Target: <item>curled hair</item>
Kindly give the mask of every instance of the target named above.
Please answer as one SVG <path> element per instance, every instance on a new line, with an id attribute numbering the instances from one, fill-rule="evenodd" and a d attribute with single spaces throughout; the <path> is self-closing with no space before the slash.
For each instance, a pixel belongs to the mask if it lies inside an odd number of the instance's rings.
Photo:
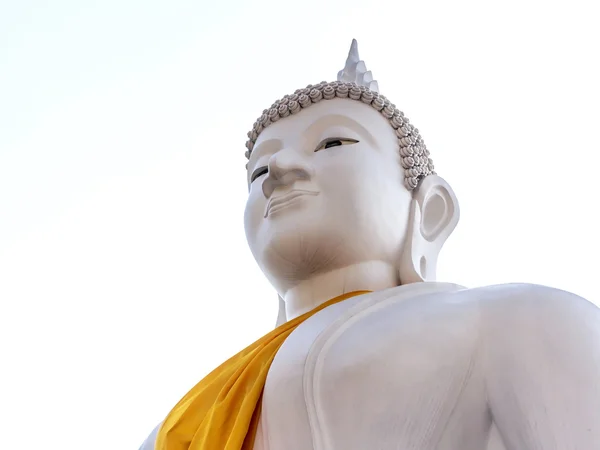
<path id="1" fill-rule="evenodd" d="M 428 175 L 435 174 L 433 162 L 425 145 L 418 131 L 395 105 L 382 95 L 365 87 L 353 82 L 333 81 L 335 82 L 322 82 L 316 85 L 309 85 L 305 88 L 296 90 L 293 95 L 287 95 L 278 100 L 257 119 L 248 135 L 246 157 L 249 159 L 259 134 L 271 124 L 281 119 L 294 114 L 316 103 L 337 98 L 347 98 L 365 103 L 380 112 L 389 122 L 395 131 L 397 137 L 402 166 L 405 171 L 405 186 L 410 190 L 416 188 L 420 180 Z"/>

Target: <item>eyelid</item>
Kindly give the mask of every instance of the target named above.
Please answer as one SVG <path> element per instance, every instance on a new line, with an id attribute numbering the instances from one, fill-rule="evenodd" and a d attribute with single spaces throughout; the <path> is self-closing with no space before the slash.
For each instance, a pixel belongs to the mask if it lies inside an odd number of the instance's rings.
<path id="1" fill-rule="evenodd" d="M 252 183 L 253 179 L 254 176 L 255 178 L 255 173 L 259 170 L 265 168 L 263 167 L 267 167 L 268 161 L 269 158 L 264 155 L 255 160 L 252 166 L 248 166 L 251 168 L 252 167 L 254 168 L 248 173 L 250 174 L 249 179 L 250 183 Z"/>
<path id="2" fill-rule="evenodd" d="M 324 149 L 325 145 L 329 142 L 336 141 L 341 141 L 343 146 L 344 145 L 358 143 L 359 141 L 355 139 L 350 138 L 338 137 L 330 137 L 323 139 L 318 145 L 315 150 L 316 151 Z"/>
<path id="3" fill-rule="evenodd" d="M 264 165 L 266 166 L 261 166 L 256 168 L 252 173 L 250 177 L 250 181 L 251 183 L 255 181 L 258 177 L 268 173 L 268 166 Z M 264 170 L 264 173 L 260 173 L 263 172 Z"/>

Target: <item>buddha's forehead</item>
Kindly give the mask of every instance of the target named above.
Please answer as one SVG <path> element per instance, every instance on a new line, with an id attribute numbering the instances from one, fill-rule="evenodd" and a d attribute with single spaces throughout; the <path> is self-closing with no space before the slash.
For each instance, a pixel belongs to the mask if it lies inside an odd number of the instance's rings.
<path id="1" fill-rule="evenodd" d="M 281 119 L 263 130 L 256 140 L 255 148 L 259 148 L 264 141 L 279 140 L 283 141 L 295 139 L 299 137 L 309 137 L 326 132 L 330 129 L 346 128 L 353 132 L 363 135 L 367 135 L 372 139 L 381 140 L 386 138 L 395 143 L 396 137 L 387 119 L 370 106 L 355 100 L 339 98 L 320 102 L 300 111 L 296 114 Z"/>

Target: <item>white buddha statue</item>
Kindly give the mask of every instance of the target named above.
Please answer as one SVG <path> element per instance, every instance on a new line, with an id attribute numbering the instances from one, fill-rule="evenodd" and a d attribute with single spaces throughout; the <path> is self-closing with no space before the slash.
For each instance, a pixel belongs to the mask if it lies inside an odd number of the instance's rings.
<path id="1" fill-rule="evenodd" d="M 360 291 L 311 315 L 296 326 L 279 347 L 268 369 L 252 446 L 256 450 L 358 449 L 445 450 L 600 450 L 600 310 L 590 302 L 567 292 L 536 285 L 518 284 L 471 289 L 435 281 L 437 255 L 459 220 L 458 200 L 449 184 L 436 174 L 418 130 L 382 95 L 360 58 L 354 41 L 345 67 L 338 75 L 338 81 L 309 87 L 277 102 L 256 122 L 247 145 L 249 194 L 245 215 L 246 236 L 253 256 L 281 298 L 280 324 L 290 321 L 341 295 Z M 155 432 L 141 448 L 154 450 Z M 189 445 L 160 448 L 213 448 Z"/>

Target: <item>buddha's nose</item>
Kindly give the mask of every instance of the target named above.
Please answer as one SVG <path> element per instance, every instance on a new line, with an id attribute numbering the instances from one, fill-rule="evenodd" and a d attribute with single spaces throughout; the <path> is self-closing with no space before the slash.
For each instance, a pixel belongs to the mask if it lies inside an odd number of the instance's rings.
<path id="1" fill-rule="evenodd" d="M 270 157 L 268 164 L 268 173 L 262 185 L 263 193 L 267 198 L 271 196 L 273 192 L 277 187 L 288 186 L 292 186 L 296 181 L 303 180 L 310 180 L 312 171 L 309 165 L 308 158 L 291 148 L 287 148 L 279 151 Z"/>

